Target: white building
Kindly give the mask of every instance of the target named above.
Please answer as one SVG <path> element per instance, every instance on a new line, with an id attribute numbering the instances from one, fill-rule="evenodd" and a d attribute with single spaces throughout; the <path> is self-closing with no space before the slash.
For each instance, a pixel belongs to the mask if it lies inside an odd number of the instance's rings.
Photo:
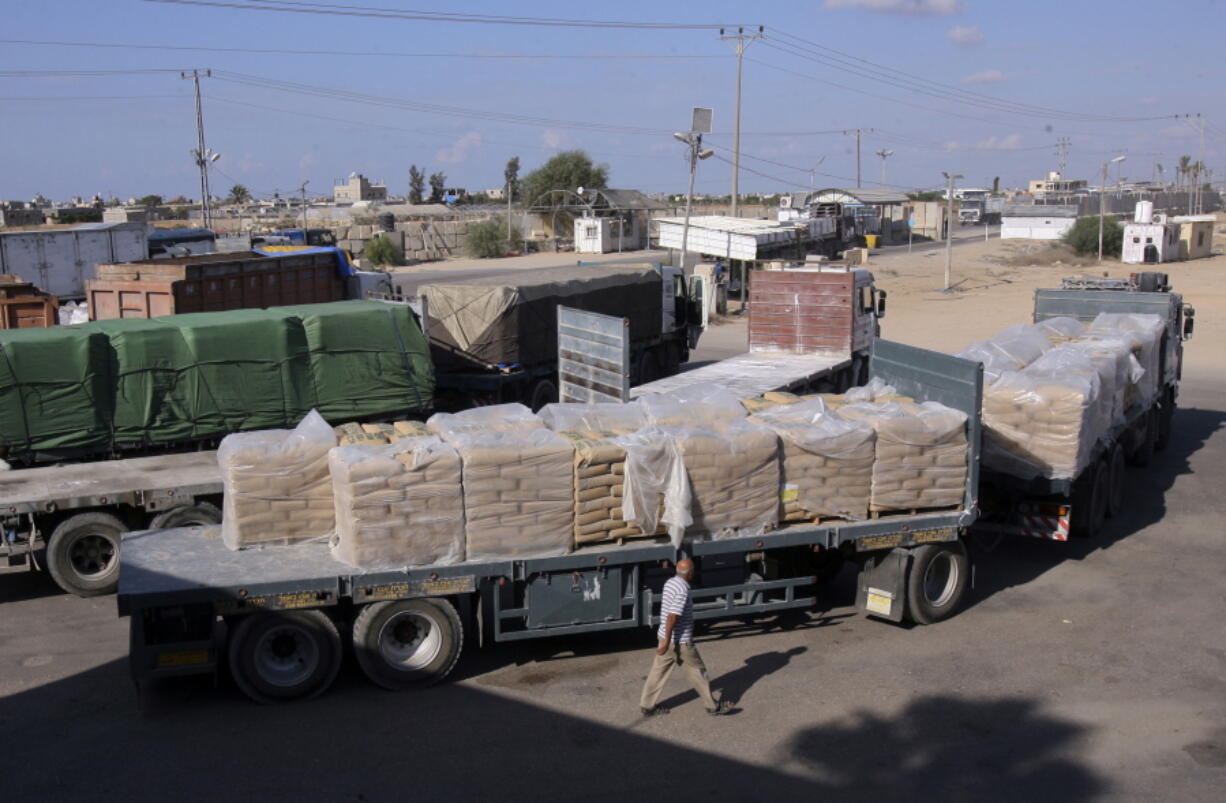
<path id="1" fill-rule="evenodd" d="M 338 205 L 344 205 L 353 204 L 364 201 L 387 201 L 387 186 L 379 184 L 372 184 L 362 175 L 358 173 L 351 173 L 346 183 L 334 185 L 334 202 Z"/>
<path id="2" fill-rule="evenodd" d="M 1040 205 L 1006 204 L 1002 213 L 1001 239 L 1010 239 L 1059 240 L 1072 228 L 1078 218 L 1078 207 L 1070 205 Z"/>

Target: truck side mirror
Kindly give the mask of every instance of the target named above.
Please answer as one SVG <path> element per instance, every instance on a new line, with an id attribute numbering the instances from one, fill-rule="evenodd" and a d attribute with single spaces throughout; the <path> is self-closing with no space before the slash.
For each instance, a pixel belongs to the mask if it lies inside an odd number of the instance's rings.
<path id="1" fill-rule="evenodd" d="M 1182 337 L 1185 341 L 1191 339 L 1194 328 L 1195 312 L 1194 308 L 1187 305 L 1184 309 L 1184 321 Z"/>
<path id="2" fill-rule="evenodd" d="M 884 318 L 886 311 L 886 304 L 887 292 L 879 289 L 878 294 L 876 314 L 877 318 Z"/>

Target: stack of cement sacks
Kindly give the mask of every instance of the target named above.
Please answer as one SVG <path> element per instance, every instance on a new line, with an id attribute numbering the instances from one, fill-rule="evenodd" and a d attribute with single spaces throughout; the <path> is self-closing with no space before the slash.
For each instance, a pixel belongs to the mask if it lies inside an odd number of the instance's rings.
<path id="1" fill-rule="evenodd" d="M 768 427 L 779 437 L 782 444 L 781 459 L 780 518 L 784 521 L 807 521 L 829 518 L 860 520 L 867 516 L 870 500 L 876 437 L 873 429 L 862 422 L 848 421 L 837 414 L 820 398 L 788 405 L 777 405 L 753 416 L 750 420 Z"/>
<path id="2" fill-rule="evenodd" d="M 224 492 L 222 534 L 226 546 L 233 550 L 263 544 L 284 544 L 330 537 L 335 527 L 335 519 L 331 479 L 328 468 L 328 453 L 337 443 L 332 429 L 317 412 L 311 411 L 294 430 L 268 430 L 231 434 L 223 439 L 217 452 Z"/>
<path id="3" fill-rule="evenodd" d="M 405 437 L 384 445 L 348 445 L 331 450 L 329 461 L 336 507 L 336 534 L 332 542 L 332 555 L 339 561 L 358 568 L 394 568 L 428 565 L 447 565 L 463 561 L 465 547 L 464 506 L 461 494 L 461 460 L 456 450 L 436 437 Z"/>
<path id="4" fill-rule="evenodd" d="M 501 405 L 433 416 L 426 423 L 459 453 L 462 463 L 462 489 L 465 523 L 465 552 L 467 560 L 492 560 L 559 555 L 569 551 L 573 541 L 574 494 L 573 485 L 573 448 L 566 439 L 545 428 L 539 418 L 521 405 Z"/>
<path id="5" fill-rule="evenodd" d="M 574 517 L 574 543 L 578 545 L 646 536 L 638 523 L 625 520 L 624 506 L 627 447 L 619 439 L 641 429 L 646 422 L 638 405 L 614 403 L 574 404 L 547 404 L 539 416 L 548 428 L 570 441 L 575 450 L 573 459 Z M 659 534 L 654 527 L 649 534 Z M 656 507 L 663 503 L 656 498 Z"/>
<path id="6" fill-rule="evenodd" d="M 429 431 L 424 423 L 415 421 L 399 421 L 392 423 L 346 423 L 335 428 L 339 446 L 368 445 L 377 446 L 396 442 L 402 439 L 430 435 Z"/>
<path id="7" fill-rule="evenodd" d="M 841 407 L 837 413 L 844 419 L 861 422 L 873 428 L 876 436 L 871 485 L 870 511 L 881 512 L 956 507 L 962 503 L 966 485 L 968 444 L 966 432 L 967 415 L 935 402 L 855 402 Z"/>
<path id="8" fill-rule="evenodd" d="M 777 437 L 771 429 L 745 419 L 745 408 L 734 394 L 719 385 L 700 383 L 671 393 L 643 396 L 639 403 L 655 437 L 667 441 L 680 457 L 691 496 L 691 521 L 687 532 L 719 538 L 759 534 L 777 525 L 779 512 L 778 498 L 780 481 Z"/>
<path id="9" fill-rule="evenodd" d="M 1143 373 L 1139 381 L 1135 383 L 1136 393 L 1133 403 L 1147 406 L 1155 400 L 1163 380 L 1161 369 L 1161 340 L 1165 327 L 1164 319 L 1154 314 L 1100 313 L 1089 326 L 1086 333 L 1088 337 L 1124 338 L 1130 343 Z M 1176 344 L 1173 337 L 1170 344 Z"/>

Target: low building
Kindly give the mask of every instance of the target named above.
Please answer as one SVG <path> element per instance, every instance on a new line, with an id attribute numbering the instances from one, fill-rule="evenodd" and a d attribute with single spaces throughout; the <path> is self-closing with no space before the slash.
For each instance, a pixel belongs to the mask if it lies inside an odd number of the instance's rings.
<path id="1" fill-rule="evenodd" d="M 484 193 L 487 198 L 492 201 L 502 201 L 506 199 L 506 192 L 505 187 L 499 187 L 495 188 L 489 188 L 484 190 Z"/>
<path id="2" fill-rule="evenodd" d="M 43 224 L 45 220 L 45 213 L 40 209 L 23 206 L 19 207 L 12 207 L 5 205 L 0 205 L 0 227 L 34 226 Z"/>
<path id="3" fill-rule="evenodd" d="M 909 201 L 905 194 L 896 190 L 881 188 L 829 188 L 812 192 L 805 201 L 813 218 L 842 218 L 842 229 L 845 239 L 850 235 L 880 235 L 887 243 L 899 238 L 905 241 L 907 220 L 905 208 Z"/>
<path id="4" fill-rule="evenodd" d="M 1175 216 L 1172 221 L 1179 226 L 1180 259 L 1193 259 L 1207 257 L 1212 254 L 1213 236 L 1216 223 L 1216 216 L 1211 214 L 1201 215 Z"/>
<path id="5" fill-rule="evenodd" d="M 334 202 L 338 205 L 349 205 L 361 202 L 382 201 L 387 200 L 387 186 L 379 184 L 373 184 L 364 176 L 358 173 L 351 173 L 346 183 L 334 185 Z"/>
<path id="6" fill-rule="evenodd" d="M 138 207 L 116 207 L 108 208 L 103 211 L 102 222 L 109 223 L 117 223 L 130 222 L 143 223 L 151 221 L 151 209 L 139 205 Z"/>
<path id="7" fill-rule="evenodd" d="M 1088 180 L 1075 180 L 1065 179 L 1058 171 L 1052 171 L 1043 179 L 1029 181 L 1028 189 L 1030 193 L 1037 196 L 1042 196 L 1050 194 L 1057 195 L 1069 195 L 1088 191 Z"/>
<path id="8" fill-rule="evenodd" d="M 1078 216 L 1078 206 L 1070 205 L 1006 204 L 1002 212 L 1001 239 L 1059 240 L 1074 226 Z"/>
<path id="9" fill-rule="evenodd" d="M 1180 224 L 1155 220 L 1145 222 L 1130 222 L 1125 224 L 1121 261 L 1126 264 L 1160 263 L 1174 261 L 1180 259 Z"/>

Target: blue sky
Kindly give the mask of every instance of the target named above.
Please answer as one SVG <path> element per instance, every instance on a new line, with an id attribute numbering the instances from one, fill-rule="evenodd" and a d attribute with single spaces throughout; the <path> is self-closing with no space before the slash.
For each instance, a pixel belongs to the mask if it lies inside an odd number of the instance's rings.
<path id="1" fill-rule="evenodd" d="M 191 84 L 174 73 L 48 75 L 30 71 L 212 68 L 219 76 L 204 81 L 207 146 L 223 154 L 211 181 L 218 195 L 238 181 L 259 195 L 290 191 L 307 179 L 312 193 L 326 194 L 335 179 L 357 170 L 403 194 L 410 163 L 447 174 L 449 185 L 476 189 L 500 185 L 506 159 L 517 154 L 527 171 L 561 148 L 582 148 L 610 167 L 612 186 L 684 192 L 687 167 L 669 131 L 686 128 L 692 105 L 714 108 L 716 155 L 730 157 L 735 69 L 732 47 L 713 30 L 538 27 L 288 13 L 137 0 L 61 0 L 55 3 L 5 3 L 0 46 L 0 198 L 159 194 L 198 197 L 197 171 L 187 152 L 196 144 Z M 964 173 L 967 185 L 985 185 L 994 175 L 1013 187 L 1056 167 L 1056 138 L 1069 137 L 1068 175 L 1090 179 L 1104 160 L 1126 150 L 1125 177 L 1150 178 L 1158 161 L 1170 170 L 1180 154 L 1198 154 L 1199 136 L 1192 124 L 1169 116 L 1200 112 L 1210 121 L 1206 160 L 1217 182 L 1226 176 L 1226 111 L 1221 38 L 1226 25 L 1224 0 L 1186 0 L 1166 6 L 1140 1 L 820 0 L 797 2 L 670 4 L 627 0 L 612 6 L 554 2 L 432 4 L 416 0 L 411 7 L 488 14 L 766 27 L 766 39 L 749 45 L 744 70 L 742 193 L 855 185 L 855 140 L 840 129 L 864 128 L 862 176 L 866 187 L 881 181 L 881 148 L 895 151 L 886 161 L 886 183 L 909 188 L 939 185 L 943 169 Z M 698 192 L 728 193 L 732 167 L 713 158 L 699 168 Z M 408 9 L 407 0 L 350 0 L 349 4 Z M 303 85 L 306 93 L 268 87 L 269 79 Z M 361 104 L 318 89 L 370 96 Z M 342 51 L 356 55 L 244 51 Z M 83 47 L 61 43 L 135 45 L 145 47 Z M 528 125 L 511 124 L 506 115 L 534 118 Z M 464 111 L 429 114 L 427 104 Z M 263 0 L 221 0 L 259 6 Z"/>

